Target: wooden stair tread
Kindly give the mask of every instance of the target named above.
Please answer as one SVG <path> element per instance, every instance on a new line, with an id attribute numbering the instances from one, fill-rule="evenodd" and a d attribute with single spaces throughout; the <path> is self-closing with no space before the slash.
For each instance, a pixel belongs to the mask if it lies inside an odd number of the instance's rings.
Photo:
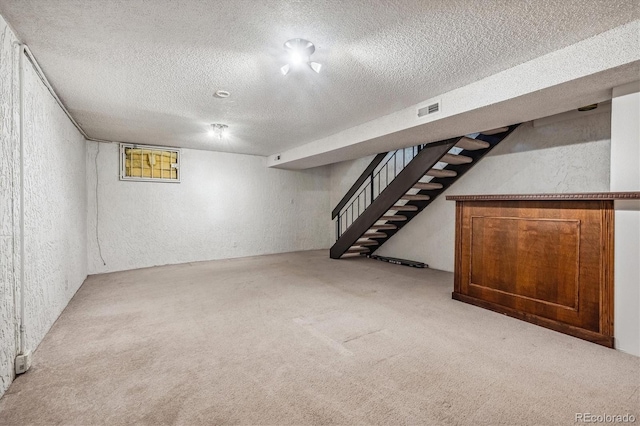
<path id="1" fill-rule="evenodd" d="M 354 245 L 359 246 L 370 246 L 379 245 L 379 242 L 374 240 L 366 239 L 358 239 Z"/>
<path id="2" fill-rule="evenodd" d="M 398 215 L 384 215 L 386 216 L 382 216 L 379 220 L 390 221 L 406 221 L 407 219 L 407 217 L 406 216 Z"/>
<path id="3" fill-rule="evenodd" d="M 361 238 L 371 239 L 372 238 L 387 238 L 387 234 L 386 233 L 376 232 L 365 232 L 367 233 L 363 234 Z"/>
<path id="4" fill-rule="evenodd" d="M 370 228 L 370 230 L 393 230 L 397 229 L 397 226 L 392 224 L 381 224 L 377 225 L 372 225 Z"/>
<path id="5" fill-rule="evenodd" d="M 369 249 L 365 247 L 356 246 L 352 246 L 344 253 L 365 253 L 370 251 Z"/>
<path id="6" fill-rule="evenodd" d="M 428 201 L 431 197 L 427 195 L 417 194 L 414 195 L 410 194 L 404 194 L 400 199 L 400 200 L 417 201 Z"/>
<path id="7" fill-rule="evenodd" d="M 492 135 L 496 134 L 503 133 L 509 130 L 509 127 L 502 127 L 494 129 L 493 129 L 480 132 L 481 134 L 488 135 Z"/>
<path id="8" fill-rule="evenodd" d="M 429 182 L 427 183 L 419 182 L 415 184 L 414 184 L 413 188 L 423 190 L 433 190 L 440 189 L 444 186 L 443 185 L 439 183 L 435 183 Z"/>
<path id="9" fill-rule="evenodd" d="M 418 209 L 418 207 L 417 206 L 409 205 L 395 205 L 388 210 L 393 211 L 417 211 Z"/>
<path id="10" fill-rule="evenodd" d="M 457 176 L 457 172 L 453 170 L 443 169 L 431 169 L 425 173 L 425 176 L 428 176 L 440 178 L 454 177 Z"/>
<path id="11" fill-rule="evenodd" d="M 478 140 L 466 137 L 463 137 L 455 146 L 469 151 L 485 149 L 491 146 L 487 141 Z"/>
<path id="12" fill-rule="evenodd" d="M 465 156 L 461 155 L 445 154 L 441 159 L 440 161 L 455 165 L 466 164 L 473 162 L 472 158 Z"/>

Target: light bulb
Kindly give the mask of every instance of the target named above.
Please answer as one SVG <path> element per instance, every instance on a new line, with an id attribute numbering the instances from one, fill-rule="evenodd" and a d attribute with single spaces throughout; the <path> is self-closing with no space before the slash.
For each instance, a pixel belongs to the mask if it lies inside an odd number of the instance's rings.
<path id="1" fill-rule="evenodd" d="M 303 55 L 298 52 L 294 50 L 291 54 L 290 56 L 290 60 L 293 65 L 297 65 L 302 63 L 304 59 Z"/>
<path id="2" fill-rule="evenodd" d="M 287 75 L 292 69 L 298 68 L 302 65 L 308 65 L 314 72 L 319 73 L 322 65 L 316 62 L 310 62 L 311 56 L 315 51 L 315 47 L 314 44 L 307 40 L 298 38 L 288 40 L 284 44 L 284 48 L 288 55 L 288 63 L 280 68 L 280 70 L 283 75 Z"/>
<path id="3" fill-rule="evenodd" d="M 313 71 L 314 71 L 319 74 L 322 67 L 323 66 L 319 63 L 315 62 L 310 62 L 309 64 Z"/>

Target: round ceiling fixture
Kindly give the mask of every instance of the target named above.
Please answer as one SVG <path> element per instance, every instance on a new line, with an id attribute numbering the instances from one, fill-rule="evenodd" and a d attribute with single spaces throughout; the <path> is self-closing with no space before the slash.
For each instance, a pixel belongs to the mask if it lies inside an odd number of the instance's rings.
<path id="1" fill-rule="evenodd" d="M 214 94 L 215 97 L 220 98 L 227 98 L 230 96 L 230 92 L 225 90 L 217 90 Z"/>
<path id="2" fill-rule="evenodd" d="M 288 40 L 284 44 L 284 48 L 289 56 L 289 63 L 280 68 L 283 75 L 287 75 L 293 66 L 294 67 L 303 64 L 308 65 L 311 69 L 317 73 L 320 73 L 322 65 L 316 62 L 311 62 L 311 56 L 315 51 L 315 45 L 306 39 L 297 38 Z"/>
<path id="3" fill-rule="evenodd" d="M 228 126 L 224 124 L 211 124 L 211 127 L 209 131 L 209 135 L 213 137 L 218 137 L 216 138 L 221 139 L 226 135 L 228 127 Z"/>

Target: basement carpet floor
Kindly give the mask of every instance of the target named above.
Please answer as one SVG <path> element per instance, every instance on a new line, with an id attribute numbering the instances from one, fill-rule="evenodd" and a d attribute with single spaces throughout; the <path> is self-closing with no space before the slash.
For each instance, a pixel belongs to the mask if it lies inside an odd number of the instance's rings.
<path id="1" fill-rule="evenodd" d="M 0 403 L 1 425 L 235 424 L 381 424 L 540 425 L 573 424 L 577 413 L 634 415 L 640 421 L 640 359 L 451 299 L 453 274 L 439 271 L 415 269 L 367 259 L 330 260 L 325 250 L 159 267 L 92 276 L 87 279 L 35 353 L 33 368 L 14 382 Z"/>

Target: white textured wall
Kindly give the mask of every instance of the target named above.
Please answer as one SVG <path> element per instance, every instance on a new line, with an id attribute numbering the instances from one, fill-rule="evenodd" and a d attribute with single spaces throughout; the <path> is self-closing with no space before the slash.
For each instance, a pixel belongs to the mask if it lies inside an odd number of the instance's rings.
<path id="1" fill-rule="evenodd" d="M 379 249 L 376 254 L 425 262 L 432 268 L 453 271 L 454 259 L 455 202 L 445 200 L 445 195 L 465 194 L 540 193 L 604 191 L 609 190 L 610 122 L 610 114 L 603 113 L 582 118 L 558 122 L 542 127 L 533 127 L 531 122 L 523 124 L 473 168 Z"/>
<path id="2" fill-rule="evenodd" d="M 640 256 L 640 201 L 615 201 L 615 252 L 616 258 L 614 275 L 615 337 L 616 348 L 625 352 L 640 356 L 640 267 L 638 263 Z M 613 89 L 611 136 L 611 191 L 640 191 L 640 81 L 635 83 Z"/>
<path id="3" fill-rule="evenodd" d="M 25 184 L 25 256 L 26 350 L 35 350 L 42 339 L 86 277 L 86 214 L 85 141 L 53 99 L 34 71 L 29 62 L 25 61 Z M 13 365 L 18 346 L 19 298 L 19 252 L 19 138 L 18 49 L 11 44 L 17 40 L 0 17 L 0 147 L 2 168 L 0 174 L 0 242 L 1 246 L 0 265 L 0 395 L 5 391 L 13 378 Z"/>
<path id="4" fill-rule="evenodd" d="M 34 71 L 29 62 L 25 60 L 25 96 L 26 100 L 25 157 L 25 260 L 27 349 L 35 349 L 87 276 L 86 245 L 86 210 L 87 206 L 86 189 L 86 141 L 62 111 Z"/>
<path id="5" fill-rule="evenodd" d="M 326 227 L 329 207 L 329 171 L 327 167 L 300 171 L 268 170 L 264 157 L 184 149 L 181 162 L 182 183 L 172 183 L 120 181 L 118 177 L 119 146 L 115 144 L 89 142 L 87 156 L 87 164 L 89 273 L 97 273 L 169 264 L 303 250 L 326 248 L 330 245 Z M 96 173 L 95 160 L 98 144 L 100 148 L 98 159 L 98 233 L 106 266 L 100 261 L 96 240 Z"/>
<path id="6" fill-rule="evenodd" d="M 11 45 L 16 39 L 0 16 L 0 396 L 7 389 L 13 378 L 13 363 L 16 353 L 18 335 L 16 331 L 16 318 L 17 314 L 15 303 L 16 292 L 14 274 L 19 272 L 14 270 L 15 237 L 17 234 L 17 207 L 13 202 L 18 192 L 16 188 L 18 152 L 17 147 L 18 133 L 17 100 L 14 96 L 17 92 L 17 65 L 18 57 L 16 48 Z"/>

